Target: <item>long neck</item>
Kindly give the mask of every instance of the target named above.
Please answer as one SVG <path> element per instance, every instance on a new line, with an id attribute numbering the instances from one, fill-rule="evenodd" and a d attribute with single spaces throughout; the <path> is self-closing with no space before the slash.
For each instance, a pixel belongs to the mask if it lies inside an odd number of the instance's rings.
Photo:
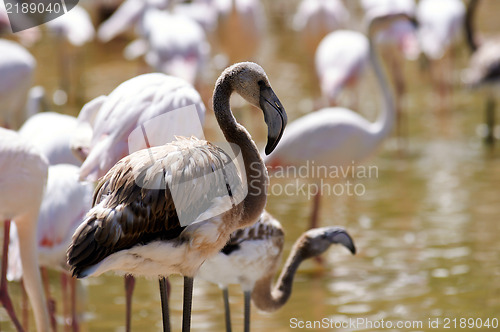
<path id="1" fill-rule="evenodd" d="M 477 36 L 475 36 L 474 23 L 474 18 L 476 10 L 479 0 L 470 0 L 467 8 L 465 20 L 465 35 L 468 46 L 471 52 L 472 53 L 476 51 L 478 47 L 478 43 Z"/>
<path id="2" fill-rule="evenodd" d="M 299 266 L 304 259 L 300 252 L 301 251 L 293 250 L 288 259 L 274 287 L 272 287 L 272 283 L 274 275 L 269 275 L 257 281 L 252 292 L 252 299 L 255 305 L 260 309 L 267 312 L 275 311 L 282 307 L 287 301 L 291 295 L 294 276 Z"/>
<path id="3" fill-rule="evenodd" d="M 378 140 L 379 142 L 388 135 L 392 129 L 394 124 L 396 114 L 395 113 L 395 108 L 393 95 L 390 88 L 387 77 L 382 67 L 375 44 L 374 37 L 374 33 L 369 33 L 370 56 L 371 62 L 379 85 L 381 89 L 383 100 L 382 109 L 374 125 Z"/>
<path id="4" fill-rule="evenodd" d="M 218 123 L 227 141 L 236 145 L 240 148 L 245 170 L 248 192 L 248 194 L 242 202 L 243 208 L 243 214 L 239 224 L 240 227 L 248 226 L 254 223 L 260 215 L 265 206 L 267 198 L 267 187 L 269 180 L 266 167 L 255 144 L 252 140 L 249 134 L 243 126 L 237 123 L 230 109 L 230 97 L 233 91 L 233 88 L 229 79 L 222 78 L 217 82 L 213 98 L 214 112 Z"/>

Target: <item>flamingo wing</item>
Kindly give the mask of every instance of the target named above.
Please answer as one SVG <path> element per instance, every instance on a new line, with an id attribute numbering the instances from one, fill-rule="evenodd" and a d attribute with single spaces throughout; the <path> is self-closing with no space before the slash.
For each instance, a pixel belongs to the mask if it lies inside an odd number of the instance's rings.
<path id="1" fill-rule="evenodd" d="M 180 236 L 186 225 L 186 220 L 193 222 L 207 220 L 210 216 L 206 214 L 212 209 L 212 216 L 219 215 L 230 209 L 231 204 L 224 209 L 219 206 L 222 199 L 240 196 L 238 190 L 241 186 L 241 181 L 237 171 L 229 156 L 222 150 L 207 142 L 192 138 L 179 140 L 166 145 L 136 152 L 120 160 L 102 179 L 95 190 L 94 201 L 95 205 L 74 234 L 72 243 L 68 251 L 68 260 L 75 276 L 85 276 L 85 269 L 98 263 L 109 255 L 121 250 L 128 249 L 137 244 L 145 244 L 157 240 L 169 240 L 177 238 L 181 242 L 186 241 Z"/>

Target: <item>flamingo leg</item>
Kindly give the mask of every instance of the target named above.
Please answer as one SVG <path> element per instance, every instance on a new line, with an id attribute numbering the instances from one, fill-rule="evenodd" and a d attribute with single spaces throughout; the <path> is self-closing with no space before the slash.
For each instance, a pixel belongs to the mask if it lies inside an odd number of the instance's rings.
<path id="1" fill-rule="evenodd" d="M 66 274 L 65 273 L 61 273 L 60 281 L 61 283 L 61 288 L 63 308 L 64 327 L 64 331 L 69 331 L 68 316 L 69 318 L 68 307 L 69 309 L 68 296 L 68 278 Z"/>
<path id="2" fill-rule="evenodd" d="M 27 332 L 29 329 L 29 309 L 28 298 L 24 284 L 23 278 L 21 278 L 20 283 L 21 287 L 21 291 L 22 297 L 21 301 L 22 319 L 22 323 L 23 327 Z"/>
<path id="3" fill-rule="evenodd" d="M 487 128 L 487 133 L 485 139 L 485 144 L 489 146 L 493 146 L 495 142 L 494 134 L 495 122 L 495 111 L 496 105 L 495 100 L 493 97 L 489 96 L 487 100 L 485 112 L 485 117 Z"/>
<path id="4" fill-rule="evenodd" d="M 60 105 L 67 104 L 68 102 L 70 91 L 71 80 L 69 76 L 68 61 L 68 57 L 65 42 L 62 37 L 58 37 L 56 41 L 56 45 L 58 61 L 59 81 L 59 86 L 57 92 L 53 96 L 53 100 L 56 104 Z"/>
<path id="5" fill-rule="evenodd" d="M 50 330 L 50 323 L 45 296 L 43 289 L 38 262 L 37 251 L 36 228 L 28 222 L 37 218 L 29 214 L 18 217 L 20 222 L 16 223 L 18 231 L 20 248 L 21 261 L 24 273 L 24 281 L 29 300 L 34 313 L 37 331 L 44 332 Z"/>
<path id="6" fill-rule="evenodd" d="M 42 267 L 41 266 L 40 270 L 45 293 L 46 295 L 47 306 L 49 313 L 50 323 L 53 330 L 53 331 L 57 331 L 57 324 L 55 316 L 56 310 L 56 303 L 54 299 L 50 296 L 50 291 L 49 278 L 48 273 L 46 268 Z"/>
<path id="7" fill-rule="evenodd" d="M 244 332 L 249 332 L 250 330 L 250 322 L 251 296 L 251 292 L 249 291 L 244 291 Z"/>
<path id="8" fill-rule="evenodd" d="M 73 332 L 77 332 L 79 331 L 79 327 L 77 311 L 76 292 L 77 292 L 76 285 L 77 287 L 77 282 L 76 278 L 72 277 L 71 277 L 70 281 L 71 299 L 71 324 Z"/>
<path id="9" fill-rule="evenodd" d="M 390 52 L 391 65 L 392 69 L 391 71 L 394 84 L 395 88 L 396 108 L 396 133 L 398 141 L 398 146 L 400 152 L 404 150 L 404 140 L 407 136 L 405 125 L 405 116 L 402 105 L 402 100 L 405 94 L 406 90 L 406 86 L 404 78 L 403 68 L 402 62 L 398 56 Z"/>
<path id="10" fill-rule="evenodd" d="M 224 304 L 225 312 L 225 320 L 226 332 L 231 332 L 232 330 L 231 324 L 230 309 L 228 292 L 228 288 L 226 287 L 222 288 Z"/>
<path id="11" fill-rule="evenodd" d="M 163 327 L 163 331 L 165 332 L 169 332 L 171 331 L 170 327 L 169 312 L 169 304 L 168 306 L 169 292 L 168 282 L 167 278 L 163 277 L 159 279 L 160 294 L 162 309 Z"/>
<path id="12" fill-rule="evenodd" d="M 193 278 L 191 277 L 186 277 L 185 275 L 184 280 L 184 294 L 183 309 L 182 332 L 188 332 L 190 331 L 191 319 L 192 299 L 193 285 Z"/>
<path id="13" fill-rule="evenodd" d="M 125 286 L 126 302 L 126 332 L 130 332 L 131 330 L 131 317 L 132 297 L 135 286 L 135 279 L 132 275 L 128 274 L 124 277 Z"/>
<path id="14" fill-rule="evenodd" d="M 4 236 L 2 261 L 1 266 L 0 293 L 0 302 L 1 302 L 12 321 L 15 326 L 17 331 L 24 331 L 15 313 L 13 305 L 9 295 L 8 294 L 6 272 L 7 274 L 8 256 L 9 238 L 10 230 L 10 226 L 11 220 L 4 221 Z"/>

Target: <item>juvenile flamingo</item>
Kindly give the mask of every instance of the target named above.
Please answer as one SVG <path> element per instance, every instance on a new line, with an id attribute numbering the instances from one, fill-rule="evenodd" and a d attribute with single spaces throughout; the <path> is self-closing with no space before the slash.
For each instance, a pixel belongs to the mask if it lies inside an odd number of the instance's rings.
<path id="1" fill-rule="evenodd" d="M 81 278 L 99 275 L 108 271 L 155 277 L 179 274 L 184 275 L 184 302 L 183 331 L 190 331 L 190 319 L 193 279 L 202 263 L 208 258 L 215 255 L 222 249 L 236 229 L 252 225 L 258 219 L 266 203 L 268 179 L 266 168 L 254 143 L 244 127 L 236 122 L 229 107 L 229 100 L 232 93 L 237 92 L 250 103 L 261 108 L 268 127 L 268 141 L 265 151 L 270 154 L 278 144 L 287 121 L 286 113 L 270 86 L 269 80 L 261 67 L 253 63 L 240 63 L 227 68 L 220 76 L 215 87 L 213 100 L 215 117 L 227 141 L 240 147 L 243 162 L 245 182 L 242 181 L 235 165 L 224 151 L 207 142 L 193 138 L 180 138 L 176 141 L 165 145 L 138 151 L 122 159 L 101 179 L 94 197 L 94 206 L 75 233 L 68 251 L 68 261 L 74 276 Z M 167 316 L 166 302 L 162 296 L 163 314 Z M 244 183 L 249 187 L 246 197 L 243 188 Z M 164 317 L 164 331 L 168 328 Z M 179 189 L 179 183 L 187 184 Z"/>
<path id="2" fill-rule="evenodd" d="M 320 255 L 324 252 L 333 244 L 338 243 L 346 247 L 351 253 L 355 254 L 355 247 L 351 238 L 344 229 L 333 227 L 328 227 L 312 229 L 301 235 L 294 245 L 274 287 L 273 281 L 281 259 L 284 242 L 284 233 L 279 222 L 271 216 L 268 212 L 264 211 L 257 222 L 252 226 L 235 231 L 226 245 L 216 256 L 208 259 L 201 267 L 197 277 L 219 285 L 222 289 L 225 307 L 226 331 L 231 331 L 230 311 L 227 288 L 229 284 L 240 284 L 244 294 L 244 331 L 250 331 L 250 299 L 253 299 L 255 305 L 261 310 L 269 312 L 277 310 L 286 304 L 291 295 L 294 276 L 299 266 L 303 260 Z"/>
<path id="3" fill-rule="evenodd" d="M 86 104 L 82 109 L 77 120 L 77 128 L 70 143 L 72 151 L 83 163 L 80 170 L 80 178 L 94 182 L 105 174 L 121 158 L 133 152 L 147 147 L 159 145 L 172 141 L 175 135 L 203 137 L 202 126 L 205 114 L 205 107 L 198 92 L 187 82 L 179 78 L 158 73 L 152 73 L 135 77 L 121 84 L 107 96 L 100 96 Z M 126 324 L 128 332 L 130 325 L 131 299 L 135 283 L 133 276 L 125 276 L 126 300 Z M 141 132 L 150 138 L 145 140 L 141 135 L 140 139 L 130 139 L 137 128 L 141 128 Z M 182 108 L 193 105 L 196 110 L 195 114 Z"/>

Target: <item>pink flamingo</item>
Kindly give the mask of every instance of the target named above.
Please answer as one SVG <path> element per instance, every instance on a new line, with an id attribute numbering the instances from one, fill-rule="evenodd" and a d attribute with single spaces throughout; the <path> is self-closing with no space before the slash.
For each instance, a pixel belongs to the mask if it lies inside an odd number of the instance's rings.
<path id="1" fill-rule="evenodd" d="M 418 32 L 421 48 L 424 54 L 436 64 L 431 68 L 433 79 L 436 83 L 441 96 L 441 102 L 444 103 L 445 99 L 450 93 L 450 89 L 449 85 L 452 78 L 453 68 L 454 52 L 453 48 L 461 35 L 463 27 L 466 10 L 465 6 L 461 0 L 421 0 L 418 5 L 416 15 L 419 26 Z M 438 66 L 436 70 L 434 66 Z"/>
<path id="2" fill-rule="evenodd" d="M 375 47 L 375 37 L 380 28 L 401 18 L 408 19 L 407 14 L 378 14 L 373 12 L 369 20 L 368 36 L 370 52 L 370 59 L 376 75 L 383 96 L 383 108 L 379 113 L 376 122 L 370 122 L 359 114 L 348 109 L 339 107 L 322 109 L 297 119 L 289 125 L 283 136 L 282 141 L 272 154 L 264 158 L 265 162 L 272 169 L 279 166 L 301 166 L 310 163 L 320 166 L 352 167 L 372 155 L 381 143 L 390 133 L 393 127 L 395 119 L 395 111 L 394 100 L 386 77 L 381 66 Z M 311 228 L 317 227 L 319 205 L 321 192 L 319 189 L 314 198 L 313 207 L 311 217 Z"/>
<path id="3" fill-rule="evenodd" d="M 0 285 L 0 301 L 9 315 L 18 331 L 23 331 L 22 327 L 15 314 L 11 300 L 8 294 L 6 277 L 7 271 L 9 236 L 11 221 L 15 222 L 19 236 L 20 255 L 22 267 L 25 272 L 24 284 L 34 312 L 37 331 L 42 332 L 48 332 L 50 328 L 48 313 L 39 270 L 36 240 L 37 219 L 47 176 L 48 165 L 46 159 L 33 147 L 17 133 L 0 127 L 0 217 L 4 222 L 4 226 L 2 266 Z"/>
<path id="4" fill-rule="evenodd" d="M 66 251 L 71 242 L 72 235 L 92 206 L 93 184 L 78 182 L 78 167 L 74 165 L 62 164 L 49 166 L 47 185 L 40 208 L 37 226 L 37 233 L 38 259 L 43 271 L 45 290 L 51 304 L 51 324 L 56 330 L 55 311 L 55 303 L 50 297 L 49 286 L 45 269 L 49 268 L 61 272 L 61 280 L 64 302 L 67 302 L 66 289 L 68 269 L 66 262 Z M 23 276 L 23 272 L 18 255 L 19 247 L 17 228 L 12 226 L 10 234 L 9 263 L 8 280 L 18 280 Z M 76 279 L 70 278 L 71 296 L 70 306 L 66 303 L 62 304 L 64 309 L 71 307 L 71 323 L 74 330 L 78 330 L 76 307 Z"/>
<path id="5" fill-rule="evenodd" d="M 200 76 L 208 59 L 210 48 L 203 28 L 195 21 L 187 16 L 176 13 L 173 13 L 163 10 L 170 5 L 168 1 L 150 1 L 126 0 L 112 16 L 98 28 L 98 37 L 103 42 L 108 42 L 134 25 L 140 38 L 128 45 L 124 52 L 126 58 L 131 60 L 144 55 L 146 63 L 155 70 L 168 74 L 184 78 L 192 84 L 199 84 Z"/>
<path id="6" fill-rule="evenodd" d="M 37 147 L 41 153 L 46 157 L 50 165 L 61 164 L 71 164 L 81 166 L 81 161 L 76 158 L 72 153 L 69 143 L 77 128 L 77 119 L 73 116 L 52 112 L 44 112 L 35 114 L 26 121 L 20 129 L 19 133 Z"/>
<path id="7" fill-rule="evenodd" d="M 394 84 L 395 93 L 396 121 L 396 135 L 399 139 L 399 143 L 403 143 L 402 138 L 407 137 L 407 124 L 404 118 L 404 113 L 402 100 L 406 92 L 406 84 L 404 76 L 404 70 L 405 60 L 415 61 L 419 56 L 421 51 L 420 48 L 417 29 L 415 20 L 399 20 L 392 23 L 386 28 L 381 30 L 376 37 L 377 44 L 381 46 L 382 57 L 387 61 L 390 75 Z M 409 17 L 414 18 L 416 14 L 416 7 L 415 0 L 362 0 L 361 4 L 368 16 L 371 11 L 377 11 L 388 14 L 393 13 L 402 12 L 406 13 Z"/>
<path id="8" fill-rule="evenodd" d="M 200 126 L 204 121 L 205 107 L 198 92 L 188 83 L 180 78 L 169 76 L 159 73 L 151 73 L 135 77 L 121 84 L 106 97 L 100 97 L 95 101 L 91 102 L 93 106 L 85 109 L 92 109 L 91 113 L 96 112 L 92 128 L 92 137 L 88 154 L 80 169 L 80 178 L 91 181 L 95 181 L 102 176 L 119 160 L 130 153 L 147 147 L 143 145 L 133 147 L 128 144 L 129 137 L 133 130 L 139 127 L 146 122 L 165 114 L 173 115 L 162 119 L 169 122 L 163 123 L 163 127 L 157 129 L 169 134 L 171 140 L 176 135 L 196 136 L 200 138 L 203 134 Z M 197 119 L 191 118 L 192 113 L 172 112 L 191 105 L 196 105 Z M 163 140 L 155 144 L 165 144 Z M 83 117 L 87 118 L 88 114 L 84 112 Z"/>
<path id="9" fill-rule="evenodd" d="M 320 0 L 303 0 L 299 5 L 293 21 L 293 27 L 300 35 L 302 47 L 306 49 L 307 53 L 313 55 L 321 40 L 329 33 L 335 30 L 345 28 L 349 19 L 349 13 L 341 0 L 332 0 L 328 1 Z"/>
<path id="10" fill-rule="evenodd" d="M 53 98 L 55 104 L 60 105 L 64 104 L 74 96 L 76 99 L 82 99 L 84 87 L 80 76 L 83 70 L 86 61 L 80 61 L 83 54 L 82 46 L 92 41 L 95 35 L 95 30 L 90 16 L 84 8 L 77 5 L 65 14 L 53 20 L 46 23 L 48 33 L 52 36 L 56 43 L 57 51 L 57 61 L 59 68 L 59 89 L 54 93 Z"/>
<path id="11" fill-rule="evenodd" d="M 248 60 L 255 56 L 260 44 L 264 31 L 266 22 L 263 8 L 260 0 L 214 0 L 218 13 L 218 24 L 216 30 L 219 45 L 223 53 L 228 56 L 229 63 Z"/>
<path id="12" fill-rule="evenodd" d="M 356 86 L 369 60 L 369 52 L 368 39 L 361 33 L 348 30 L 338 30 L 330 33 L 321 41 L 316 51 L 315 60 L 316 73 L 319 79 L 322 95 L 327 99 L 329 104 L 335 105 L 339 94 L 344 88 Z"/>

